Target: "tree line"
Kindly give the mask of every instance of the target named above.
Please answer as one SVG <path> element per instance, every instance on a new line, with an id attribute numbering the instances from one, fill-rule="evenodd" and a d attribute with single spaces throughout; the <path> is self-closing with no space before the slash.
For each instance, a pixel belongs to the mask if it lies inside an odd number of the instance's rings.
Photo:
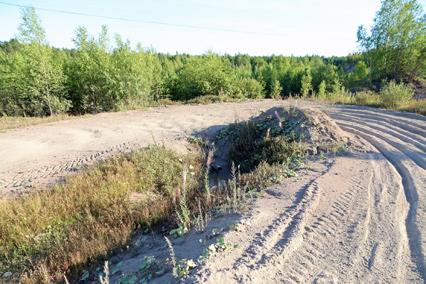
<path id="1" fill-rule="evenodd" d="M 290 96 L 320 96 L 326 93 L 347 90 L 355 91 L 380 85 L 383 79 L 404 82 L 426 77 L 425 20 L 421 5 L 412 0 L 383 0 L 370 34 L 362 26 L 357 33 L 362 52 L 343 57 L 306 56 L 302 57 L 282 56 L 221 55 L 209 53 L 199 56 L 183 54 L 161 54 L 138 45 L 135 49 L 118 35 L 111 39 L 107 27 L 103 26 L 97 36 L 90 35 L 85 27 L 78 27 L 73 40 L 75 47 L 71 49 L 60 49 L 49 46 L 46 40 L 44 31 L 34 9 L 30 8 L 22 10 L 22 20 L 17 38 L 0 44 L 0 116 L 42 116 L 64 113 L 80 114 L 125 109 L 141 106 L 165 99 L 187 101 L 202 96 L 221 96 L 233 98 L 274 98 Z"/>

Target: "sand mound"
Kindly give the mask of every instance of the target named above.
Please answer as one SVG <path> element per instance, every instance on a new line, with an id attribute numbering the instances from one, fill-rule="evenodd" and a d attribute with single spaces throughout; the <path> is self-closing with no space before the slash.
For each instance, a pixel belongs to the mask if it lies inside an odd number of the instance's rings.
<path id="1" fill-rule="evenodd" d="M 264 127 L 269 130 L 272 136 L 283 135 L 294 141 L 301 143 L 305 145 L 309 154 L 315 154 L 333 151 L 345 148 L 354 148 L 358 150 L 363 149 L 357 138 L 344 131 L 325 113 L 316 109 L 308 108 L 276 108 L 267 112 L 259 118 L 264 121 Z"/>

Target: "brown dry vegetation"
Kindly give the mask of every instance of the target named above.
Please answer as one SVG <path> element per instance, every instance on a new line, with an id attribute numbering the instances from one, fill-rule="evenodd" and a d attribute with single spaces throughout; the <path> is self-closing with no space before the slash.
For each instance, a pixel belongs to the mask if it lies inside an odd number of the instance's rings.
<path id="1" fill-rule="evenodd" d="M 378 93 L 370 91 L 359 92 L 354 94 L 351 94 L 343 90 L 338 92 L 328 93 L 323 96 L 317 96 L 312 98 L 313 100 L 317 100 L 329 103 L 354 105 L 375 107 L 393 110 L 411 112 L 426 115 L 426 99 L 414 99 L 413 97 L 414 93 L 412 89 L 404 85 L 399 85 L 392 82 Z"/>
<path id="2" fill-rule="evenodd" d="M 20 276 L 22 281 L 33 282 L 46 281 L 50 279 L 56 279 L 73 267 L 95 259 L 126 243 L 136 228 L 141 225 L 152 225 L 161 221 L 176 222 L 174 211 L 175 201 L 182 186 L 182 171 L 186 166 L 189 170 L 186 186 L 190 200 L 198 185 L 199 176 L 202 170 L 202 156 L 198 152 L 181 156 L 161 146 L 153 146 L 130 155 L 118 157 L 71 178 L 63 185 L 57 186 L 54 190 L 35 193 L 19 199 L 0 201 L 0 275 L 9 270 Z"/>
<path id="3" fill-rule="evenodd" d="M 6 116 L 0 117 L 0 131 L 3 131 L 9 129 L 24 127 L 38 124 L 51 122 L 68 119 L 75 117 L 76 116 L 62 115 L 53 115 L 55 116 L 41 117 L 10 117 Z"/>

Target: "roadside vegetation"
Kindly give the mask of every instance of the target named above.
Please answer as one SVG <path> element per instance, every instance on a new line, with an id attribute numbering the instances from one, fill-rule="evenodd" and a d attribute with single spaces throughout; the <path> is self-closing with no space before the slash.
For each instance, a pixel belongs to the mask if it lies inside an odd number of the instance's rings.
<path id="1" fill-rule="evenodd" d="M 394 110 L 413 112 L 426 115 L 426 99 L 414 99 L 414 90 L 408 86 L 403 84 L 399 84 L 394 81 L 390 81 L 389 83 L 384 84 L 383 88 L 378 92 L 368 91 L 363 91 L 355 93 L 351 93 L 343 89 L 333 92 L 327 93 L 323 93 L 315 97 L 308 99 L 330 103 L 355 105 L 376 107 Z"/>
<path id="2" fill-rule="evenodd" d="M 236 123 L 225 129 L 225 138 L 230 141 L 229 148 L 229 158 L 234 164 L 238 165 L 238 169 L 242 174 L 240 180 L 241 187 L 247 192 L 260 191 L 273 184 L 282 182 L 284 178 L 295 176 L 298 169 L 303 166 L 303 161 L 306 154 L 306 148 L 295 139 L 290 129 L 291 125 L 287 123 L 286 128 L 277 120 L 270 116 L 262 116 L 260 119 Z"/>
<path id="3" fill-rule="evenodd" d="M 64 184 L 55 186 L 52 190 L 39 191 L 17 199 L 0 200 L 0 275 L 10 272 L 20 276 L 21 281 L 37 283 L 61 279 L 64 273 L 68 273 L 70 268 L 95 260 L 99 257 L 104 256 L 113 249 L 125 245 L 136 228 L 149 227 L 162 222 L 172 225 L 182 222 L 177 216 L 185 216 L 194 205 L 198 209 L 197 203 L 193 204 L 200 193 L 197 191 L 203 167 L 203 156 L 197 151 L 182 156 L 161 146 L 153 146 L 128 155 L 124 155 L 108 161 L 68 179 Z"/>
<path id="4" fill-rule="evenodd" d="M 40 124 L 41 123 L 46 123 L 58 121 L 60 120 L 71 119 L 74 117 L 66 114 L 58 114 L 58 115 L 43 117 L 26 117 L 12 116 L 8 116 L 0 117 L 0 132 L 8 129 L 12 129 L 16 128 L 23 127 Z"/>
<path id="5" fill-rule="evenodd" d="M 407 98 L 405 89 L 425 84 L 426 72 L 426 31 L 422 7 L 417 0 L 383 0 L 370 32 L 360 26 L 358 33 L 360 52 L 344 57 L 333 57 L 307 56 L 303 57 L 281 56 L 220 55 L 209 53 L 199 56 L 183 54 L 172 55 L 158 53 L 139 44 L 135 47 L 116 34 L 112 40 L 107 27 L 103 26 L 98 36 L 90 35 L 85 27 L 78 27 L 75 33 L 73 49 L 57 49 L 48 44 L 41 22 L 32 8 L 23 10 L 17 38 L 0 44 L 0 116 L 51 116 L 65 113 L 73 115 L 130 109 L 151 105 L 162 101 L 203 102 L 216 102 L 241 99 L 300 97 L 347 103 L 365 104 L 395 109 L 418 111 L 413 105 L 424 105 L 424 101 L 413 101 Z M 368 96 L 365 92 L 372 92 L 379 97 L 376 104 L 374 95 Z"/>

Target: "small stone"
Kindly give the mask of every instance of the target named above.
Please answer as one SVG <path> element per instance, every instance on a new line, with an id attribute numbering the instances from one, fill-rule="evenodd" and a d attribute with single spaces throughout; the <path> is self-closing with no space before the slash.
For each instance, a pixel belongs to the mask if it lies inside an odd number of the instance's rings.
<path id="1" fill-rule="evenodd" d="M 208 248 L 209 251 L 212 252 L 216 252 L 216 246 L 213 244 L 211 244 Z"/>
<path id="2" fill-rule="evenodd" d="M 193 269 L 193 268 L 197 267 L 197 265 L 194 261 L 194 260 L 191 259 L 187 261 L 187 265 L 189 269 Z"/>
<path id="3" fill-rule="evenodd" d="M 3 278 L 10 278 L 12 276 L 12 272 L 6 272 L 3 274 Z"/>

